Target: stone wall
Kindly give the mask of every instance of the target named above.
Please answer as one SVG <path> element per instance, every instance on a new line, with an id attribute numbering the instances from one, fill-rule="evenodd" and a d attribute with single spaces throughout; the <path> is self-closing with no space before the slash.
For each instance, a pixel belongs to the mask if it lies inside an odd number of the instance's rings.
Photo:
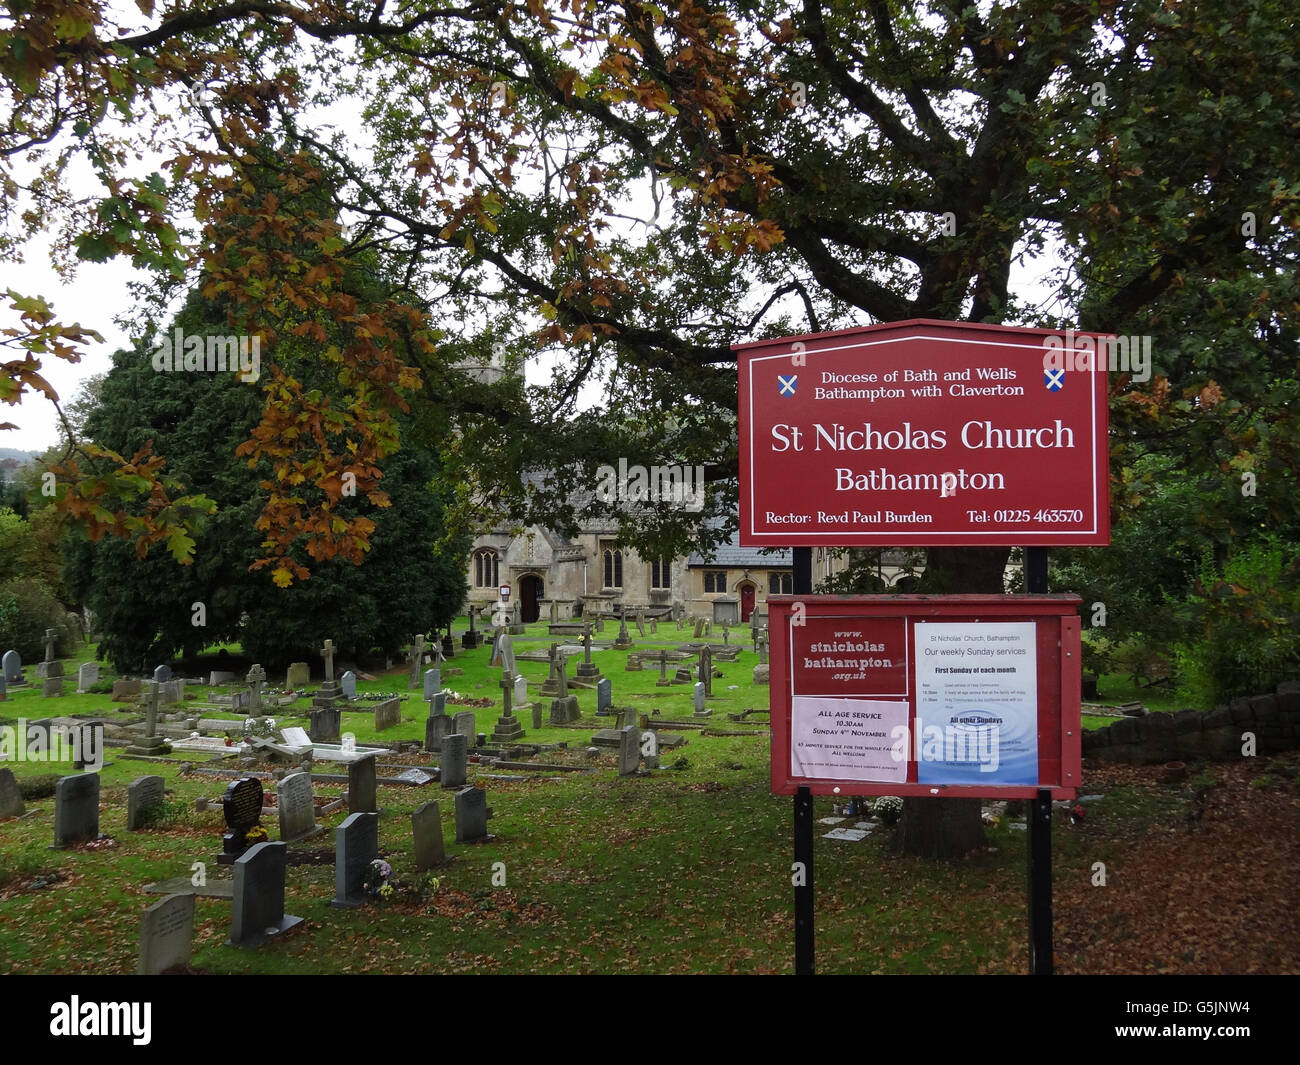
<path id="1" fill-rule="evenodd" d="M 1226 760 L 1242 757 L 1243 732 L 1255 733 L 1257 753 L 1264 755 L 1300 747 L 1300 682 L 1282 683 L 1274 693 L 1238 698 L 1209 712 L 1186 710 L 1171 713 L 1156 712 L 1139 718 L 1123 718 L 1102 729 L 1083 732 L 1082 756 L 1096 762 L 1146 764 L 1200 758 Z"/>

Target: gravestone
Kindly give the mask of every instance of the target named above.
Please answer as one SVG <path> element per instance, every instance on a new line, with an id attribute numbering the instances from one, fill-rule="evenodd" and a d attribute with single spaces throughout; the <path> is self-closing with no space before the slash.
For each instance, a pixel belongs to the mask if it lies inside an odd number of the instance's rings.
<path id="1" fill-rule="evenodd" d="M 455 839 L 457 843 L 472 843 L 489 839 L 487 831 L 487 821 L 492 815 L 492 810 L 486 806 L 486 791 L 475 787 L 466 787 L 456 792 L 454 813 L 455 825 Z"/>
<path id="2" fill-rule="evenodd" d="M 644 612 L 639 610 L 635 622 L 640 636 L 644 637 L 646 634 L 644 624 Z"/>
<path id="3" fill-rule="evenodd" d="M 513 675 L 518 673 L 512 637 L 507 633 L 503 633 L 500 638 L 498 653 L 502 670 Z"/>
<path id="4" fill-rule="evenodd" d="M 445 714 L 430 717 L 426 721 L 425 750 L 429 752 L 440 751 L 445 737 L 452 732 L 452 720 Z"/>
<path id="5" fill-rule="evenodd" d="M 315 743 L 337 743 L 340 737 L 341 727 L 341 709 L 332 707 L 308 711 L 309 725 L 308 731 L 310 740 Z"/>
<path id="6" fill-rule="evenodd" d="M 295 662 L 290 664 L 287 670 L 285 686 L 287 690 L 295 690 L 307 686 L 310 682 L 310 668 L 307 662 Z"/>
<path id="7" fill-rule="evenodd" d="M 335 650 L 332 639 L 326 639 L 320 651 L 324 665 L 324 681 L 312 700 L 312 706 L 318 708 L 331 708 L 343 697 L 344 693 L 339 683 L 334 677 L 334 658 Z M 354 696 L 355 694 L 355 677 L 354 679 Z"/>
<path id="8" fill-rule="evenodd" d="M 25 812 L 25 806 L 21 792 L 12 770 L 5 768 L 0 768 L 0 818 L 15 817 L 21 817 Z"/>
<path id="9" fill-rule="evenodd" d="M 578 664 L 576 675 L 581 679 L 589 681 L 600 676 L 599 667 L 591 661 L 592 638 L 592 632 L 589 624 L 584 630 L 583 637 L 584 660 Z"/>
<path id="10" fill-rule="evenodd" d="M 524 676 L 519 675 L 514 678 L 514 689 L 513 696 L 515 708 L 522 708 L 527 704 L 528 700 L 527 680 Z"/>
<path id="11" fill-rule="evenodd" d="M 656 686 L 671 686 L 673 682 L 667 677 L 667 665 L 668 659 L 666 651 L 660 650 L 658 657 L 660 672 L 660 676 L 656 682 Z"/>
<path id="12" fill-rule="evenodd" d="M 246 833 L 260 822 L 263 800 L 263 786 L 256 777 L 245 777 L 232 782 L 223 795 L 222 806 L 227 831 L 223 836 L 223 851 L 218 857 L 219 864 L 232 864 L 247 848 Z"/>
<path id="13" fill-rule="evenodd" d="M 89 690 L 90 686 L 98 682 L 99 676 L 99 667 L 97 662 L 85 662 L 78 668 L 77 688 L 78 694 L 84 694 Z"/>
<path id="14" fill-rule="evenodd" d="M 475 716 L 472 711 L 461 711 L 452 716 L 452 731 L 463 735 L 468 738 L 476 735 L 476 725 Z"/>
<path id="15" fill-rule="evenodd" d="M 696 641 L 702 637 L 704 628 L 704 618 L 696 618 L 693 637 Z"/>
<path id="16" fill-rule="evenodd" d="M 100 778 L 97 772 L 61 777 L 56 784 L 54 823 L 54 840 L 53 849 L 65 849 L 75 843 L 99 839 L 99 806 Z"/>
<path id="17" fill-rule="evenodd" d="M 641 738 L 640 729 L 634 726 L 624 726 L 619 731 L 618 768 L 618 775 L 623 776 L 635 774 L 638 768 L 640 759 L 640 742 Z"/>
<path id="18" fill-rule="evenodd" d="M 287 860 L 287 846 L 282 842 L 265 841 L 254 845 L 234 862 L 231 933 L 226 946 L 255 947 L 301 923 L 303 918 L 284 914 L 285 879 Z"/>
<path id="19" fill-rule="evenodd" d="M 608 678 L 602 678 L 597 684 L 597 706 L 596 715 L 601 716 L 606 716 L 610 714 L 610 708 L 612 704 L 612 681 Z"/>
<path id="20" fill-rule="evenodd" d="M 0 701 L 5 701 L 7 697 L 7 690 L 8 684 L 4 675 L 3 670 L 0 670 Z"/>
<path id="21" fill-rule="evenodd" d="M 142 917 L 137 969 L 138 975 L 158 975 L 175 966 L 187 966 L 191 958 L 194 930 L 195 894 L 187 892 L 169 895 L 146 908 Z"/>
<path id="22" fill-rule="evenodd" d="M 445 716 L 446 712 L 446 693 L 438 690 L 429 700 L 429 717 Z"/>
<path id="23" fill-rule="evenodd" d="M 248 672 L 245 679 L 248 689 L 249 704 L 248 709 L 250 715 L 254 717 L 264 716 L 262 705 L 262 691 L 266 678 L 265 669 L 259 664 L 255 663 Z"/>
<path id="24" fill-rule="evenodd" d="M 464 734 L 454 732 L 444 736 L 441 743 L 440 774 L 440 783 L 444 788 L 463 787 L 467 781 L 468 749 L 468 737 Z"/>
<path id="25" fill-rule="evenodd" d="M 341 682 L 341 693 L 344 698 L 351 700 L 356 698 L 357 686 L 357 679 L 356 675 L 353 671 L 349 670 L 342 675 Z"/>
<path id="26" fill-rule="evenodd" d="M 651 619 L 651 626 L 650 631 L 652 635 L 657 635 L 657 619 Z"/>
<path id="27" fill-rule="evenodd" d="M 311 745 L 309 734 L 300 727 L 294 726 L 280 729 L 284 745 L 297 753 L 309 753 Z"/>
<path id="28" fill-rule="evenodd" d="M 169 665 L 165 664 L 161 664 L 155 668 L 153 675 L 153 682 L 157 684 L 164 683 L 172 679 L 173 674 Z"/>
<path id="29" fill-rule="evenodd" d="M 36 672 L 37 679 L 44 680 L 63 676 L 62 663 L 54 658 L 54 651 L 57 638 L 57 630 L 48 627 L 45 631 L 45 660 L 37 665 Z"/>
<path id="30" fill-rule="evenodd" d="M 315 808 L 313 802 L 310 773 L 299 771 L 286 776 L 277 783 L 277 809 L 281 841 L 286 843 L 293 842 L 315 835 L 319 830 L 315 820 Z"/>
<path id="31" fill-rule="evenodd" d="M 442 687 L 441 680 L 441 670 L 437 668 L 430 668 L 423 673 L 423 697 L 426 701 L 432 698 L 434 694 L 440 691 Z"/>
<path id="32" fill-rule="evenodd" d="M 3 671 L 6 681 L 13 686 L 21 686 L 26 683 L 23 677 L 20 654 L 12 649 L 5 652 L 0 662 L 0 667 Z"/>
<path id="33" fill-rule="evenodd" d="M 145 724 L 142 736 L 137 736 L 133 743 L 126 747 L 126 753 L 153 756 L 161 755 L 167 750 L 165 738 L 161 734 L 158 727 L 158 716 L 162 685 L 158 681 L 150 684 L 149 690 L 145 695 Z"/>
<path id="34" fill-rule="evenodd" d="M 577 697 L 569 694 L 567 676 L 567 656 L 560 654 L 558 664 L 557 689 L 557 697 L 551 702 L 551 723 L 556 724 L 562 724 L 576 721 L 582 716 Z"/>
<path id="35" fill-rule="evenodd" d="M 216 686 L 235 682 L 237 678 L 237 674 L 231 671 L 215 670 L 210 671 L 208 682 L 209 686 Z"/>
<path id="36" fill-rule="evenodd" d="M 626 650 L 633 646 L 627 626 L 625 614 L 620 616 L 620 626 L 619 631 L 613 644 L 613 648 L 617 650 Z"/>
<path id="37" fill-rule="evenodd" d="M 548 675 L 538 690 L 541 695 L 554 697 L 558 695 L 558 665 L 560 654 L 558 644 L 552 643 L 547 652 L 549 667 Z"/>
<path id="38" fill-rule="evenodd" d="M 630 654 L 627 659 L 625 669 L 627 671 L 642 671 L 643 666 L 640 654 Z"/>
<path id="39" fill-rule="evenodd" d="M 114 681 L 111 697 L 111 701 L 129 701 L 139 696 L 142 691 L 142 681 L 138 679 L 119 679 Z"/>
<path id="40" fill-rule="evenodd" d="M 507 674 L 499 683 L 503 693 L 503 713 L 497 722 L 491 737 L 493 743 L 499 744 L 515 742 L 524 735 L 524 731 L 517 718 L 514 717 L 512 703 L 514 691 L 514 685 L 512 680 Z"/>
<path id="41" fill-rule="evenodd" d="M 376 755 L 371 755 L 348 764 L 348 787 L 347 806 L 351 813 L 377 813 L 377 776 Z"/>
<path id="42" fill-rule="evenodd" d="M 762 666 L 768 664 L 768 640 L 765 632 L 760 636 L 759 643 L 759 662 Z"/>
<path id="43" fill-rule="evenodd" d="M 399 725 L 401 721 L 401 709 L 400 700 L 395 697 L 376 704 L 374 712 L 374 726 L 377 731 L 382 731 Z"/>
<path id="44" fill-rule="evenodd" d="M 543 704 L 539 701 L 531 704 L 532 724 L 533 730 L 540 730 L 543 726 Z"/>
<path id="45" fill-rule="evenodd" d="M 446 860 L 443 830 L 441 825 L 439 803 L 435 800 L 421 805 L 412 813 L 412 825 L 416 871 L 424 871 L 444 864 Z"/>
<path id="46" fill-rule="evenodd" d="M 409 652 L 410 668 L 408 680 L 408 688 L 413 689 L 419 685 L 420 671 L 423 665 L 424 659 L 425 638 L 424 634 L 416 634 Z"/>
<path id="47" fill-rule="evenodd" d="M 694 711 L 697 715 L 704 711 L 706 699 L 705 686 L 701 681 L 694 684 Z"/>
<path id="48" fill-rule="evenodd" d="M 378 813 L 351 813 L 335 830 L 335 896 L 329 905 L 342 908 L 356 908 L 365 902 L 364 880 L 370 863 L 378 857 Z"/>
<path id="49" fill-rule="evenodd" d="M 770 664 L 760 664 L 754 666 L 752 672 L 752 680 L 754 684 L 770 686 Z"/>
<path id="50" fill-rule="evenodd" d="M 47 698 L 52 697 L 62 697 L 64 693 L 62 676 L 46 677 L 42 682 L 42 696 Z"/>
<path id="51" fill-rule="evenodd" d="M 162 804 L 164 800 L 164 780 L 161 776 L 149 775 L 135 779 L 128 787 L 128 797 L 126 827 L 128 831 L 136 831 L 143 827 L 147 819 L 147 811 Z"/>

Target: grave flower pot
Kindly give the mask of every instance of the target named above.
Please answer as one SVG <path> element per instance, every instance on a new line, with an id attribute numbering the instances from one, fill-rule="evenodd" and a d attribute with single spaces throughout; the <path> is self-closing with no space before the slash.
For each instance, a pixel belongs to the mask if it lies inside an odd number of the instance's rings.
<path id="1" fill-rule="evenodd" d="M 1160 776 L 1160 782 L 1166 784 L 1175 784 L 1185 780 L 1188 774 L 1188 769 L 1185 763 L 1176 761 L 1165 764 L 1162 768 Z"/>

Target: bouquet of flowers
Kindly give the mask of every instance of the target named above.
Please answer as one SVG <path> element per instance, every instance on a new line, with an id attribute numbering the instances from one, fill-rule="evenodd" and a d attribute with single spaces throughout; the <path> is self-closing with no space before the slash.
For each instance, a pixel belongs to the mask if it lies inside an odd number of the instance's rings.
<path id="1" fill-rule="evenodd" d="M 258 843 L 264 842 L 268 840 L 268 834 L 265 828 L 260 825 L 255 825 L 245 833 L 245 842 L 246 846 L 251 847 Z"/>
<path id="2" fill-rule="evenodd" d="M 270 739 L 275 735 L 276 727 L 275 719 L 270 717 L 254 718 L 245 718 L 243 725 L 242 734 L 245 740 L 255 736 Z"/>
<path id="3" fill-rule="evenodd" d="M 374 859 L 368 866 L 363 880 L 363 884 L 369 894 L 376 897 L 387 899 L 394 894 L 395 888 L 391 882 L 392 870 L 390 864 L 381 859 Z"/>
<path id="4" fill-rule="evenodd" d="M 903 799 L 893 796 L 884 796 L 876 800 L 873 808 L 874 812 L 884 824 L 891 825 L 897 822 L 901 817 L 903 810 Z"/>

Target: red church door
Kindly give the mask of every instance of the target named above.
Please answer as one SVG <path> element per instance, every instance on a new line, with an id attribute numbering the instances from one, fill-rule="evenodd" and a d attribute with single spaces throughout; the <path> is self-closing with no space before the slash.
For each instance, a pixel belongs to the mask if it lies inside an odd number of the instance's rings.
<path id="1" fill-rule="evenodd" d="M 748 622 L 754 609 L 756 588 L 752 583 L 741 583 L 740 588 L 741 623 Z"/>

